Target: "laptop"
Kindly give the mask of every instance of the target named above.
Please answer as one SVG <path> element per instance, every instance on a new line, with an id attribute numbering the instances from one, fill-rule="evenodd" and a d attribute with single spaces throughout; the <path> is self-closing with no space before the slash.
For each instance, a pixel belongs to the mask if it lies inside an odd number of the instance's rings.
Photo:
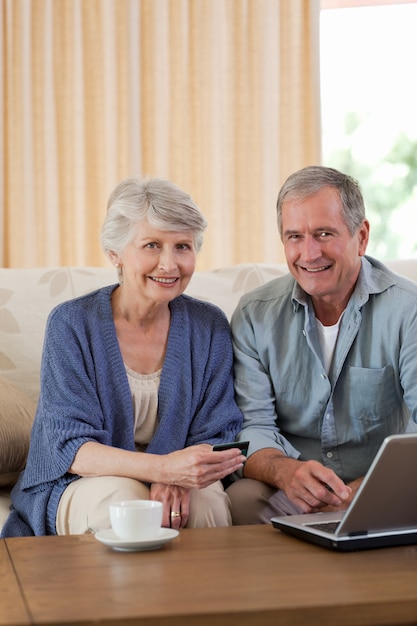
<path id="1" fill-rule="evenodd" d="M 275 517 L 270 520 L 274 528 L 302 539 L 334 550 L 345 551 L 412 544 L 417 542 L 417 433 L 386 436 L 360 487 L 346 511 L 317 513 Z"/>

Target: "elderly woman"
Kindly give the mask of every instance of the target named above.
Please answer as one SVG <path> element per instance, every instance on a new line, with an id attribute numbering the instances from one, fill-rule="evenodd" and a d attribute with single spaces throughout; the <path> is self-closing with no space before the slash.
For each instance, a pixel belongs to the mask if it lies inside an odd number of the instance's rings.
<path id="1" fill-rule="evenodd" d="M 230 502 L 223 489 L 221 479 L 241 468 L 244 459 L 239 450 L 212 451 L 213 444 L 232 441 L 241 427 L 241 414 L 234 401 L 231 339 L 227 319 L 219 309 L 183 294 L 193 274 L 206 222 L 191 197 L 168 180 L 130 178 L 118 185 L 109 198 L 108 211 L 101 233 L 102 247 L 118 272 L 119 283 L 58 305 L 48 318 L 41 370 L 41 391 L 33 428 L 27 465 L 12 493 L 12 509 L 3 531 L 3 536 L 59 534 L 77 534 L 110 528 L 109 503 L 115 500 L 136 499 L 159 499 L 164 504 L 163 526 L 171 528 L 231 525 Z"/>

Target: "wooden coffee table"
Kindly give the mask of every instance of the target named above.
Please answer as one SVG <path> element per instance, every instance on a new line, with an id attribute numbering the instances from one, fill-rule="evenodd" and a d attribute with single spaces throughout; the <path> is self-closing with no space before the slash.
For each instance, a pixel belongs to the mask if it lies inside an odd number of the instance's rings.
<path id="1" fill-rule="evenodd" d="M 7 625 L 9 626 L 29 623 L 26 608 L 21 594 L 21 590 L 8 554 L 6 543 L 4 540 L 0 540 L 0 626 Z"/>
<path id="2" fill-rule="evenodd" d="M 16 599 L 15 615 L 9 603 L 10 623 L 16 624 L 23 605 L 26 609 L 26 619 L 19 623 L 42 625 L 83 625 L 97 623 L 113 626 L 124 624 L 154 626 L 265 626 L 339 625 L 417 624 L 417 545 L 350 553 L 335 553 L 281 534 L 269 525 L 183 530 L 178 537 L 157 551 L 121 553 L 101 544 L 91 535 L 60 537 L 15 538 L 2 540 L 0 548 L 7 547 L 21 597 L 11 576 L 9 600 Z M 2 583 L 6 579 L 2 557 Z"/>

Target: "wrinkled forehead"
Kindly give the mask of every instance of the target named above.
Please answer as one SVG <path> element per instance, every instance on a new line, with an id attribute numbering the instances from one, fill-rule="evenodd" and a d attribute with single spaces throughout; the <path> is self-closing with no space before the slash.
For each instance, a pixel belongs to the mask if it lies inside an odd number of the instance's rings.
<path id="1" fill-rule="evenodd" d="M 293 193 L 284 198 L 281 207 L 281 215 L 280 228 L 282 232 L 288 228 L 290 224 L 296 222 L 300 224 L 314 222 L 325 224 L 340 223 L 346 224 L 344 217 L 343 207 L 339 192 L 335 188 L 329 187 L 324 187 L 313 193 Z"/>

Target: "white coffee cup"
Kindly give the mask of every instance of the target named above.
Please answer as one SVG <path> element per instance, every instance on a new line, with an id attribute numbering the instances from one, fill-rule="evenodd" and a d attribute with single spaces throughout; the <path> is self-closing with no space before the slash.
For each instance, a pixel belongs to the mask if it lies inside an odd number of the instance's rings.
<path id="1" fill-rule="evenodd" d="M 163 506 L 162 502 L 150 500 L 125 500 L 111 503 L 109 507 L 110 511 L 110 519 L 113 531 L 118 538 L 125 541 L 139 541 L 157 537 L 161 527 L 163 510 Z"/>

